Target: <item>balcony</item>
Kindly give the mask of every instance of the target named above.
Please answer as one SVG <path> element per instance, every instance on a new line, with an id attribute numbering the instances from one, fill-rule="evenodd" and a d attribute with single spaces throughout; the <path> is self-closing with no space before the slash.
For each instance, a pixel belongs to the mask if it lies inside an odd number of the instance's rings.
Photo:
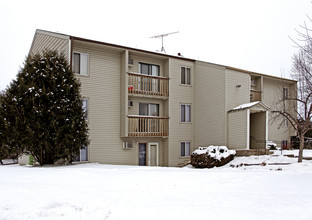
<path id="1" fill-rule="evenodd" d="M 128 116 L 128 136 L 131 137 L 144 137 L 148 136 L 155 137 L 164 136 L 168 136 L 168 126 L 169 118 L 165 117 L 142 116 Z"/>
<path id="2" fill-rule="evenodd" d="M 128 73 L 128 94 L 136 94 L 140 95 L 157 96 L 163 98 L 165 98 L 169 96 L 169 78 L 167 77 L 153 76 L 134 73 Z"/>
<path id="3" fill-rule="evenodd" d="M 250 102 L 261 101 L 261 93 L 263 92 L 256 90 L 251 90 L 250 93 Z"/>

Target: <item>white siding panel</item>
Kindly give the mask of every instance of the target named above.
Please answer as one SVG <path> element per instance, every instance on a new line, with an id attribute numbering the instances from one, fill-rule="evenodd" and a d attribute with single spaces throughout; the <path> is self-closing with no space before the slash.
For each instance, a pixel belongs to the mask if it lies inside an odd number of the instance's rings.
<path id="1" fill-rule="evenodd" d="M 225 91 L 225 69 L 226 68 L 202 62 L 196 62 L 195 69 L 195 125 L 195 146 L 220 145 L 225 145 L 226 135 L 226 129 L 225 125 L 226 121 L 225 100 L 226 96 Z"/>
<path id="2" fill-rule="evenodd" d="M 159 57 L 150 57 L 145 55 L 137 54 L 133 52 L 130 52 L 129 55 L 130 59 L 134 60 L 133 61 L 133 65 L 129 65 L 128 70 L 130 72 L 140 73 L 139 67 L 139 63 L 143 63 L 157 65 L 160 67 L 160 76 L 166 76 L 165 73 L 166 72 L 164 68 L 165 68 L 165 60 L 159 59 Z"/>
<path id="3" fill-rule="evenodd" d="M 291 84 L 284 82 L 280 80 L 272 79 L 265 77 L 263 80 L 263 102 L 271 108 L 271 110 L 280 108 L 280 100 L 282 96 L 283 88 L 285 87 L 289 88 L 290 95 L 293 95 L 295 88 L 295 83 Z M 268 133 L 268 140 L 273 141 L 279 145 L 281 144 L 282 140 L 286 140 L 290 141 L 290 136 L 295 135 L 295 132 L 291 125 L 285 126 L 283 122 L 285 118 L 281 117 L 276 120 L 273 120 L 275 116 L 271 113 L 269 113 L 268 126 L 269 124 Z M 295 104 L 294 106 L 289 105 L 288 107 L 294 109 L 296 108 Z"/>
<path id="4" fill-rule="evenodd" d="M 227 104 L 227 111 L 231 110 L 233 108 L 242 104 L 249 103 L 250 101 L 250 75 L 248 74 L 232 70 L 227 69 L 226 72 L 227 77 L 226 82 L 227 88 L 226 86 L 227 96 L 226 102 Z M 240 87 L 236 86 L 240 85 Z"/>
<path id="5" fill-rule="evenodd" d="M 176 59 L 169 59 L 169 75 L 170 79 L 169 86 L 169 118 L 170 116 L 169 125 L 168 152 L 168 166 L 176 166 L 180 163 L 186 162 L 190 158 L 180 158 L 180 141 L 191 141 L 191 152 L 194 148 L 194 143 L 195 113 L 194 109 L 195 109 L 194 97 L 195 93 L 194 76 L 194 64 L 193 62 Z M 180 85 L 180 67 L 182 66 L 191 67 L 191 86 Z M 180 104 L 191 104 L 191 123 L 180 123 Z"/>
<path id="6" fill-rule="evenodd" d="M 114 164 L 136 164 L 136 149 L 127 150 L 123 150 L 122 145 L 122 141 L 120 133 L 121 129 L 121 84 L 121 74 L 124 74 L 125 69 L 122 69 L 121 63 L 126 61 L 125 60 L 122 52 L 108 51 L 99 47 L 95 47 L 89 43 L 75 41 L 73 44 L 73 51 L 89 54 L 89 76 L 76 75 L 81 82 L 82 87 L 81 88 L 82 95 L 89 98 L 90 105 L 89 118 L 90 137 L 91 141 L 89 148 L 90 150 L 90 162 L 96 162 Z"/>
<path id="7" fill-rule="evenodd" d="M 56 50 L 63 53 L 69 62 L 69 36 L 67 39 L 63 36 L 57 37 L 56 33 L 52 35 L 51 34 L 38 31 L 35 34 L 33 42 L 29 52 L 30 54 L 41 53 L 45 50 Z"/>
<path id="8" fill-rule="evenodd" d="M 247 112 L 245 109 L 244 111 L 230 112 L 228 114 L 228 148 L 231 149 L 245 149 L 248 147 L 247 144 L 247 137 L 249 128 L 247 126 L 248 123 Z"/>

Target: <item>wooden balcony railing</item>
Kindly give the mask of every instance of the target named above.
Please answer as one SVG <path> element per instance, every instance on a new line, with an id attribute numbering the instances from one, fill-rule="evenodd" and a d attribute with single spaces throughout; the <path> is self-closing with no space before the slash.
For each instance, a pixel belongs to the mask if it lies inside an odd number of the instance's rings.
<path id="1" fill-rule="evenodd" d="M 250 102 L 261 101 L 261 91 L 255 90 L 251 90 L 250 93 Z"/>
<path id="2" fill-rule="evenodd" d="M 153 76 L 146 75 L 134 73 L 128 73 L 128 94 L 132 94 L 152 95 L 157 96 L 168 97 L 169 95 L 169 78 L 165 77 Z"/>
<path id="3" fill-rule="evenodd" d="M 168 136 L 168 134 L 169 118 L 165 117 L 142 116 L 128 116 L 128 136 Z"/>

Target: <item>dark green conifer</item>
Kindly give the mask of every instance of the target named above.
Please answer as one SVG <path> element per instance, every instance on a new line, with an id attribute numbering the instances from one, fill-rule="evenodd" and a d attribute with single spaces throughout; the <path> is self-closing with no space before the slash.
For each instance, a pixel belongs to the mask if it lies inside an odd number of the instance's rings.
<path id="1" fill-rule="evenodd" d="M 63 54 L 59 54 L 55 51 L 45 51 L 41 54 L 30 55 L 26 60 L 24 67 L 19 72 L 16 80 L 13 81 L 6 92 L 7 94 L 4 101 L 8 107 L 3 111 L 10 117 L 6 119 L 10 125 L 7 131 L 12 131 L 14 135 L 6 140 L 9 146 L 21 150 L 29 152 L 41 165 L 54 163 L 57 159 L 66 158 L 71 162 L 73 157 L 78 154 L 81 147 L 88 145 L 88 129 L 82 105 L 82 98 L 80 94 L 80 84 L 72 72 L 66 59 Z"/>

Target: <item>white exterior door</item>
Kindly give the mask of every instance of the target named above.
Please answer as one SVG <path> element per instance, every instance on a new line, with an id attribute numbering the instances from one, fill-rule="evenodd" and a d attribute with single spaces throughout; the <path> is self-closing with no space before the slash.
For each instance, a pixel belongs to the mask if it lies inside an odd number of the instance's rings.
<path id="1" fill-rule="evenodd" d="M 159 166 L 159 144 L 157 143 L 149 143 L 148 146 L 148 166 Z"/>

